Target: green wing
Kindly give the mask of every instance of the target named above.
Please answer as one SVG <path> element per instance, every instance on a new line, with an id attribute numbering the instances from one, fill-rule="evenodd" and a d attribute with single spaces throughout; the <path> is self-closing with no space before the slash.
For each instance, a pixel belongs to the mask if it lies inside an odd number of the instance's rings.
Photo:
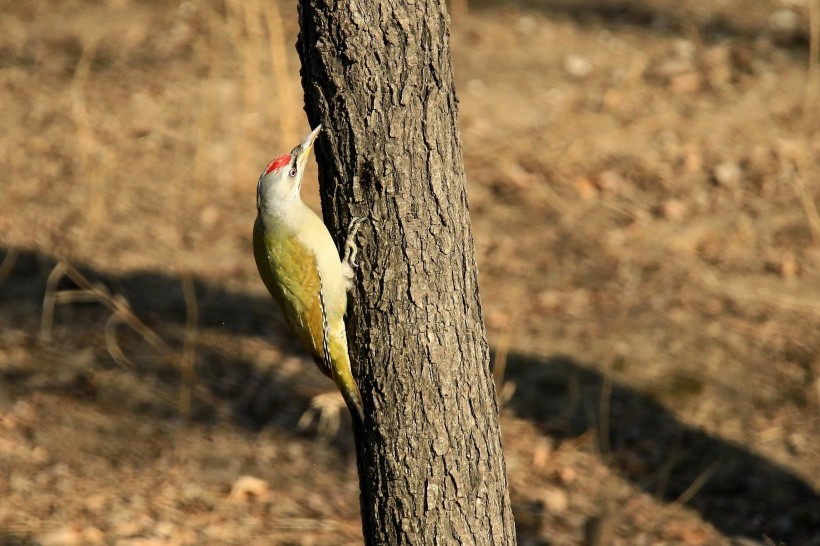
<path id="1" fill-rule="evenodd" d="M 255 257 L 260 276 L 274 299 L 279 305 L 297 337 L 314 358 L 324 374 L 331 377 L 331 372 L 323 357 L 323 316 L 320 290 L 321 284 L 315 254 L 294 236 L 276 237 L 265 236 L 261 223 L 257 218 L 254 228 L 253 244 Z"/>

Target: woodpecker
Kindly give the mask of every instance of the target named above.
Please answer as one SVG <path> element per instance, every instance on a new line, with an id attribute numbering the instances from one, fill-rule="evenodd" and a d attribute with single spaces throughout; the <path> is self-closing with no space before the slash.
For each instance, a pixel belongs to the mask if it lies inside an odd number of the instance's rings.
<path id="1" fill-rule="evenodd" d="M 345 254 L 341 260 L 329 231 L 315 212 L 302 202 L 300 192 L 305 166 L 316 138 L 322 128 L 320 124 L 293 150 L 272 160 L 262 172 L 257 184 L 257 215 L 253 230 L 253 248 L 258 271 L 265 285 L 300 341 L 310 353 L 323 373 L 334 380 L 350 410 L 363 422 L 364 412 L 360 392 L 353 376 L 349 357 L 344 318 L 347 302 L 347 292 L 352 284 L 356 255 L 355 236 L 362 219 L 355 219 L 351 222 L 344 248 Z"/>

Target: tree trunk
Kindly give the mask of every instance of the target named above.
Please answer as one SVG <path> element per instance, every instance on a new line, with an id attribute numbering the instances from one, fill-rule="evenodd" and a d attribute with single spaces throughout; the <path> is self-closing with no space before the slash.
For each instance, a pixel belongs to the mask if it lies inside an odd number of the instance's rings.
<path id="1" fill-rule="evenodd" d="M 368 545 L 439 544 L 515 544 L 494 389 L 489 368 L 489 354 L 480 306 L 474 252 L 464 184 L 463 160 L 457 128 L 457 101 L 454 92 L 446 8 L 443 0 L 371 0 L 365 1 L 301 0 L 299 49 L 307 111 L 312 127 L 321 122 L 325 128 L 316 148 L 325 220 L 339 242 L 352 215 L 368 218 L 360 233 L 360 267 L 348 314 L 348 335 L 355 374 L 362 391 L 367 416 L 364 428 L 356 431 L 364 536 Z"/>

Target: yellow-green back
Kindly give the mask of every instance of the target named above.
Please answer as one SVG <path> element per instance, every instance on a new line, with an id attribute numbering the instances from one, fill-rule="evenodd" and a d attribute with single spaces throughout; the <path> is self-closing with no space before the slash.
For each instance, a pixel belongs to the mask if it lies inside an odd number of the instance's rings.
<path id="1" fill-rule="evenodd" d="M 330 376 L 328 365 L 324 363 L 323 346 L 323 313 L 320 295 L 320 277 L 318 272 L 315 254 L 294 235 L 282 237 L 266 237 L 260 220 L 258 218 L 254 226 L 253 244 L 255 257 L 260 276 L 274 299 L 278 303 L 290 325 L 301 342 L 312 355 L 326 375 Z"/>

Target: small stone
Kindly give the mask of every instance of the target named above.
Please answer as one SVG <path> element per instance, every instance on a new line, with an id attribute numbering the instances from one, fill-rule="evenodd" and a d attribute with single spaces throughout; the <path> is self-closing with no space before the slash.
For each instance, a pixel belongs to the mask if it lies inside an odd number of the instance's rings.
<path id="1" fill-rule="evenodd" d="M 535 442 L 532 455 L 532 467 L 539 470 L 543 470 L 547 466 L 553 451 L 551 442 L 547 438 L 542 438 Z"/>
<path id="2" fill-rule="evenodd" d="M 775 11 L 769 16 L 768 23 L 770 29 L 777 40 L 786 41 L 793 39 L 799 28 L 799 18 L 796 12 L 783 8 Z"/>
<path id="3" fill-rule="evenodd" d="M 788 446 L 791 452 L 796 455 L 804 455 L 808 450 L 810 443 L 806 436 L 797 432 L 795 432 L 788 435 L 787 440 Z"/>
<path id="4" fill-rule="evenodd" d="M 737 163 L 732 161 L 726 161 L 714 167 L 713 174 L 714 178 L 717 183 L 724 186 L 736 186 L 740 181 L 742 174 L 741 169 Z"/>
<path id="5" fill-rule="evenodd" d="M 574 77 L 579 78 L 583 78 L 590 74 L 593 68 L 592 63 L 585 57 L 578 55 L 568 55 L 564 60 L 564 67 L 567 72 Z"/>
<path id="6" fill-rule="evenodd" d="M 575 183 L 576 189 L 580 197 L 585 200 L 589 200 L 597 197 L 598 191 L 592 181 L 587 176 L 582 176 L 575 179 Z"/>
<path id="7" fill-rule="evenodd" d="M 683 220 L 688 211 L 686 204 L 680 200 L 675 198 L 671 198 L 664 201 L 662 205 L 662 212 L 664 217 L 670 220 L 677 221 Z"/>
<path id="8" fill-rule="evenodd" d="M 160 537 L 167 538 L 172 537 L 177 531 L 177 527 L 172 523 L 166 521 L 157 523 L 153 533 Z"/>
<path id="9" fill-rule="evenodd" d="M 563 490 L 558 488 L 548 488 L 542 493 L 541 497 L 545 507 L 550 514 L 560 514 L 566 512 L 569 506 L 569 501 L 567 493 Z"/>
<path id="10" fill-rule="evenodd" d="M 247 475 L 239 478 L 234 484 L 228 498 L 233 501 L 244 502 L 249 502 L 253 501 L 262 502 L 269 500 L 271 496 L 271 492 L 269 484 L 265 480 Z"/>

